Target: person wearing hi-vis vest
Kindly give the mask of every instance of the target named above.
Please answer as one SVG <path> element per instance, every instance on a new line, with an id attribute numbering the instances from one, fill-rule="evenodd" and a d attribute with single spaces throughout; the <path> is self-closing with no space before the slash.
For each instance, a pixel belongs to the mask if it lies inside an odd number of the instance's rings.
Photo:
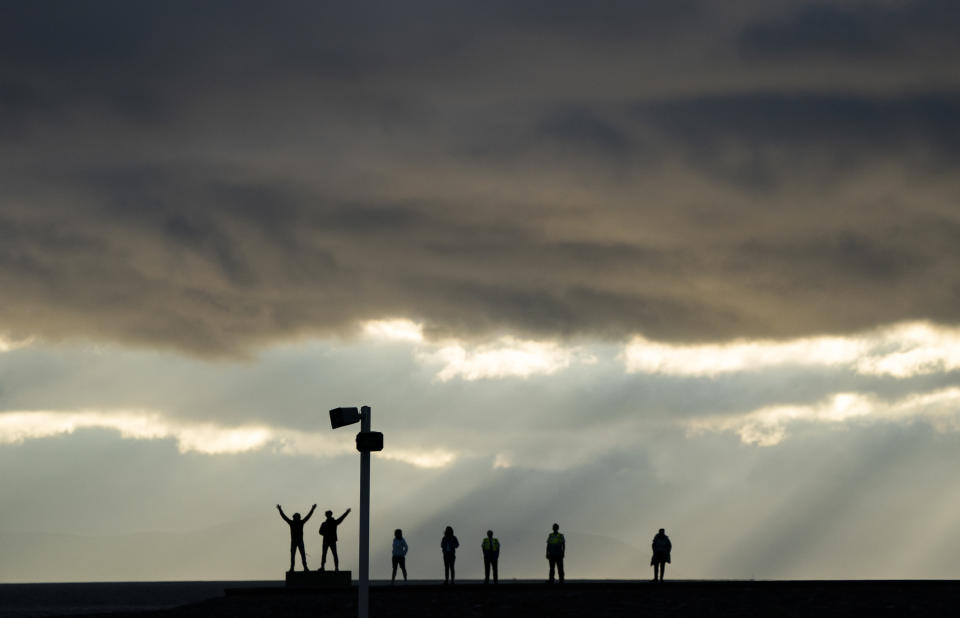
<path id="1" fill-rule="evenodd" d="M 500 547 L 500 543 L 498 539 L 494 537 L 492 531 L 488 529 L 486 538 L 483 540 L 481 545 L 483 554 L 485 578 L 483 583 L 488 584 L 490 579 L 490 572 L 492 566 L 494 584 L 498 584 L 498 562 Z"/>
<path id="2" fill-rule="evenodd" d="M 559 532 L 559 525 L 555 522 L 552 527 L 553 531 L 547 538 L 546 553 L 546 557 L 549 562 L 549 583 L 553 583 L 555 570 L 556 569 L 560 584 L 564 582 L 564 569 L 563 562 L 565 551 L 565 540 L 564 535 Z"/>

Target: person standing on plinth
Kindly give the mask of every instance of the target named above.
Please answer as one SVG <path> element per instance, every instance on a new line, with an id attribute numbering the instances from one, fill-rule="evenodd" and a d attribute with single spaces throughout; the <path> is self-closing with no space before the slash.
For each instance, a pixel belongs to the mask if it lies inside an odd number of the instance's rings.
<path id="1" fill-rule="evenodd" d="M 493 532 L 488 529 L 486 538 L 483 540 L 481 545 L 483 554 L 485 578 L 483 583 L 488 584 L 490 579 L 490 573 L 492 567 L 494 584 L 498 584 L 498 562 L 500 547 L 500 543 L 498 539 L 493 536 Z"/>
<path id="2" fill-rule="evenodd" d="M 302 520 L 299 512 L 294 513 L 293 518 L 288 518 L 284 513 L 280 505 L 278 503 L 276 506 L 281 516 L 290 528 L 291 539 L 290 552 L 290 567 L 289 572 L 293 572 L 294 568 L 296 551 L 299 550 L 304 571 L 308 570 L 306 561 L 303 534 L 303 529 L 306 522 L 312 515 L 317 505 L 313 505 L 307 515 Z"/>
<path id="3" fill-rule="evenodd" d="M 335 571 L 339 571 L 339 564 L 336 544 L 338 539 L 337 532 L 337 528 L 352 510 L 348 508 L 338 519 L 332 518 L 333 512 L 328 509 L 325 513 L 326 518 L 319 528 L 319 533 L 323 538 L 321 565 L 320 570 L 324 572 L 328 548 L 331 552 L 334 560 Z"/>
<path id="4" fill-rule="evenodd" d="M 552 527 L 553 532 L 548 536 L 546 546 L 546 557 L 549 562 L 549 583 L 553 583 L 554 580 L 555 568 L 561 584 L 564 582 L 564 570 L 563 561 L 565 553 L 565 540 L 564 535 L 559 532 L 559 525 L 555 522 Z"/>

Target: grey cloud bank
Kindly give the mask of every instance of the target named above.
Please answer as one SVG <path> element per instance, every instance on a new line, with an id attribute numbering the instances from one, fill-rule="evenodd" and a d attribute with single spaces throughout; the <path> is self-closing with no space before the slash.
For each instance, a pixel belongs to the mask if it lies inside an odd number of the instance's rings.
<path id="1" fill-rule="evenodd" d="M 0 327 L 9 337 L 90 338 L 218 356 L 247 354 L 272 341 L 354 333 L 358 321 L 399 315 L 424 321 L 430 337 L 484 338 L 507 332 L 532 337 L 623 339 L 634 332 L 665 340 L 721 340 L 739 336 L 780 337 L 861 329 L 904 319 L 957 320 L 956 182 L 960 106 L 947 38 L 935 36 L 957 17 L 949 2 L 923 2 L 904 9 L 880 2 L 832 7 L 785 1 L 725 8 L 712 3 L 613 3 L 602 10 L 574 4 L 447 3 L 255 6 L 170 4 L 135 8 L 125 4 L 7 6 L 2 21 L 0 283 L 4 290 Z M 865 33 L 839 47 L 835 30 Z M 876 40 L 898 53 L 878 53 Z"/>

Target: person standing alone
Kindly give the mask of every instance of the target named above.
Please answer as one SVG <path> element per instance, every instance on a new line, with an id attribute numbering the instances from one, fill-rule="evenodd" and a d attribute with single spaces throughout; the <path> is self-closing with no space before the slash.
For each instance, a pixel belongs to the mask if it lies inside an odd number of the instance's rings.
<path id="1" fill-rule="evenodd" d="M 455 584 L 455 561 L 456 557 L 455 553 L 459 545 L 458 541 L 451 526 L 447 526 L 442 537 L 441 544 L 444 566 L 444 584 Z"/>
<path id="2" fill-rule="evenodd" d="M 563 561 L 565 553 L 565 540 L 564 535 L 559 532 L 559 525 L 555 522 L 552 527 L 553 532 L 547 537 L 546 552 L 546 557 L 549 562 L 549 583 L 554 583 L 555 568 L 561 584 L 564 582 L 564 570 Z"/>
<path id="3" fill-rule="evenodd" d="M 338 519 L 332 518 L 333 512 L 328 509 L 325 513 L 326 518 L 319 528 L 319 533 L 323 538 L 321 565 L 320 570 L 324 571 L 328 548 L 331 552 L 334 560 L 335 571 L 339 571 L 339 564 L 336 544 L 338 539 L 337 528 L 352 510 L 348 508 Z"/>
<path id="4" fill-rule="evenodd" d="M 484 583 L 488 585 L 490 578 L 490 572 L 492 566 L 494 584 L 498 584 L 498 562 L 500 547 L 499 540 L 493 536 L 493 532 L 488 529 L 486 538 L 482 542 L 482 548 L 484 563 L 484 568 L 485 576 Z"/>
<path id="5" fill-rule="evenodd" d="M 392 556 L 392 573 L 391 584 L 395 583 L 398 565 L 402 571 L 404 581 L 407 582 L 407 571 L 405 565 L 405 557 L 408 551 L 408 545 L 403 538 L 401 529 L 395 529 L 395 537 L 393 541 Z"/>
<path id="6" fill-rule="evenodd" d="M 663 582 L 663 577 L 665 568 L 665 564 L 671 562 L 670 554 L 672 549 L 672 545 L 670 539 L 665 533 L 662 527 L 653 539 L 652 544 L 653 555 L 650 563 L 654 570 L 653 582 L 658 581 L 658 566 L 659 568 L 659 581 Z"/>

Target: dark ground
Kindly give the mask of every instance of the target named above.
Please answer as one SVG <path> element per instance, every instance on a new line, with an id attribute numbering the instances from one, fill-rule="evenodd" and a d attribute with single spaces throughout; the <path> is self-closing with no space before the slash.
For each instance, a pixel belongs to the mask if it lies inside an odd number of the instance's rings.
<path id="1" fill-rule="evenodd" d="M 449 587 L 430 584 L 370 588 L 370 616 L 401 618 L 487 616 L 507 617 L 536 616 L 565 617 L 634 616 L 785 616 L 868 616 L 960 616 L 960 581 L 914 581 L 684 581 L 655 584 L 648 582 L 576 582 L 557 585 L 506 582 L 496 587 L 468 582 Z M 231 590 L 229 595 L 169 610 L 131 614 L 107 614 L 132 618 L 267 617 L 347 617 L 356 615 L 356 588 L 334 591 Z"/>

